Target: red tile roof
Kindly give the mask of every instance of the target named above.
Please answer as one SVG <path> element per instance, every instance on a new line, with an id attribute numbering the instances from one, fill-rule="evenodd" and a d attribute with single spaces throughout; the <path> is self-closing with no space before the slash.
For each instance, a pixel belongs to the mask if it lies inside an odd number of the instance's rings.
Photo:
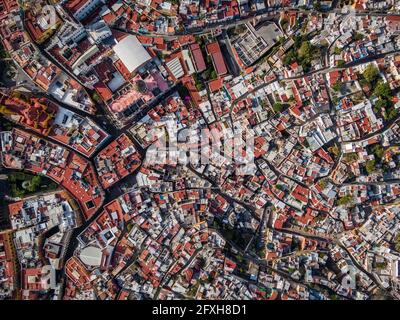
<path id="1" fill-rule="evenodd" d="M 227 70 L 225 62 L 221 51 L 218 42 L 214 42 L 214 43 L 209 44 L 206 46 L 208 54 L 212 56 L 211 57 L 213 61 L 214 66 L 218 75 L 225 75 L 227 72 Z"/>
<path id="2" fill-rule="evenodd" d="M 210 91 L 213 92 L 219 91 L 223 86 L 223 80 L 219 78 L 214 80 L 213 80 L 208 83 Z"/>
<path id="3" fill-rule="evenodd" d="M 197 43 L 190 45 L 190 49 L 193 56 L 197 71 L 200 72 L 204 71 L 206 69 L 206 65 L 200 47 Z"/>

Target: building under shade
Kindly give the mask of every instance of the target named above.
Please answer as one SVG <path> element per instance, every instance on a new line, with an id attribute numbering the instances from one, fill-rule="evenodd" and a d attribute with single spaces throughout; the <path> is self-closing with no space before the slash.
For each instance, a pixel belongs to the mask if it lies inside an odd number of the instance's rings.
<path id="1" fill-rule="evenodd" d="M 128 35 L 115 45 L 113 49 L 116 54 L 120 59 L 126 67 L 131 73 L 135 71 L 142 66 L 152 58 L 147 51 L 134 35 Z"/>
<path id="2" fill-rule="evenodd" d="M 80 252 L 79 257 L 84 264 L 89 267 L 97 267 L 101 265 L 102 256 L 102 252 L 100 248 L 92 246 L 87 246 L 89 247 L 86 247 Z"/>

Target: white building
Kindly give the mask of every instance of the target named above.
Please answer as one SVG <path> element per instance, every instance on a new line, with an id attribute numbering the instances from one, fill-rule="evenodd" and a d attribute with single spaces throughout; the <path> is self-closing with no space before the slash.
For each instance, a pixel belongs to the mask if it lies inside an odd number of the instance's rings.
<path id="1" fill-rule="evenodd" d="M 129 35 L 122 39 L 118 44 L 113 47 L 115 53 L 121 60 L 128 70 L 129 72 L 133 72 L 142 66 L 152 58 L 147 51 L 134 35 Z"/>

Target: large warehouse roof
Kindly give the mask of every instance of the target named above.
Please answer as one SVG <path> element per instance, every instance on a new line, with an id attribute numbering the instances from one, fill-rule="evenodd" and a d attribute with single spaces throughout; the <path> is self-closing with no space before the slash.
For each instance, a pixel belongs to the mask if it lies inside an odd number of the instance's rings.
<path id="1" fill-rule="evenodd" d="M 138 41 L 137 37 L 133 35 L 129 35 L 121 40 L 118 44 L 114 46 L 114 50 L 117 55 L 121 60 L 130 72 L 134 71 L 144 64 L 146 62 L 151 59 L 150 55 L 140 42 Z"/>

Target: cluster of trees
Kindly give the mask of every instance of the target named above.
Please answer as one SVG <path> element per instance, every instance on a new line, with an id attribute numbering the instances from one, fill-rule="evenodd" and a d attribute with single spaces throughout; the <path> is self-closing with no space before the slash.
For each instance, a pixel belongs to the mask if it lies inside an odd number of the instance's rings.
<path id="1" fill-rule="evenodd" d="M 200 76 L 197 74 L 194 75 L 194 79 L 196 84 L 197 91 L 201 91 L 205 89 L 205 82 L 211 80 L 217 79 L 218 75 L 213 66 L 213 63 L 211 59 L 210 55 L 206 54 L 206 45 L 202 37 L 198 36 L 196 36 L 196 40 L 199 44 L 202 52 L 204 57 L 206 57 L 206 61 L 207 69 L 202 72 Z M 236 27 L 231 29 L 236 31 Z"/>
<path id="2" fill-rule="evenodd" d="M 380 81 L 373 91 L 373 95 L 377 97 L 378 99 L 374 106 L 374 112 L 382 114 L 385 120 L 391 120 L 395 118 L 397 114 L 395 107 L 394 109 L 392 90 L 387 82 Z"/>
<path id="3" fill-rule="evenodd" d="M 290 50 L 287 53 L 283 59 L 283 65 L 290 65 L 291 63 L 298 62 L 302 66 L 304 71 L 310 70 L 312 58 L 320 54 L 318 47 L 312 45 L 309 40 L 307 35 L 297 36 L 294 40 L 294 44 Z"/>
<path id="4" fill-rule="evenodd" d="M 325 189 L 328 184 L 329 180 L 328 182 L 328 179 L 321 179 L 319 182 L 319 186 L 323 189 Z"/>
<path id="5" fill-rule="evenodd" d="M 384 151 L 383 147 L 379 144 L 374 144 L 371 149 L 372 149 L 373 154 L 374 154 L 377 159 L 382 159 L 384 155 Z"/>
<path id="6" fill-rule="evenodd" d="M 391 120 L 395 118 L 397 114 L 393 104 L 393 96 L 392 91 L 389 84 L 383 81 L 380 76 L 379 71 L 373 64 L 370 64 L 365 70 L 362 75 L 362 79 L 360 81 L 360 85 L 367 85 L 371 90 L 373 87 L 372 96 L 378 98 L 373 108 L 374 112 L 378 114 L 383 116 L 385 120 Z"/>
<path id="7" fill-rule="evenodd" d="M 395 239 L 395 247 L 396 251 L 400 252 L 400 233 L 398 233 Z"/>
<path id="8" fill-rule="evenodd" d="M 344 162 L 350 163 L 358 160 L 359 158 L 357 153 L 355 152 L 351 152 L 353 153 L 348 153 L 344 154 L 343 159 Z"/>
<path id="9" fill-rule="evenodd" d="M 355 2 L 355 0 L 340 0 L 339 7 L 342 8 L 345 6 L 349 5 L 353 5 Z"/>
<path id="10" fill-rule="evenodd" d="M 333 90 L 337 92 L 340 91 L 342 91 L 342 89 L 344 86 L 345 85 L 341 82 L 339 81 L 335 83 L 332 87 Z"/>
<path id="11" fill-rule="evenodd" d="M 342 205 L 346 205 L 352 202 L 353 198 L 353 196 L 351 195 L 348 195 L 344 196 L 338 199 L 337 200 L 336 202 L 338 206 Z"/>
<path id="12" fill-rule="evenodd" d="M 285 105 L 279 102 L 275 102 L 272 106 L 273 109 L 275 113 L 279 113 L 280 112 L 284 109 Z"/>
<path id="13" fill-rule="evenodd" d="M 362 82 L 362 84 L 366 84 L 371 86 L 369 87 L 374 87 L 380 78 L 379 70 L 372 64 L 369 64 L 362 74 L 363 78 L 360 82 Z"/>
<path id="14" fill-rule="evenodd" d="M 276 184 L 275 186 L 278 190 L 283 191 L 287 190 L 286 189 L 285 185 L 281 184 Z"/>
<path id="15" fill-rule="evenodd" d="M 102 103 L 102 99 L 101 98 L 97 92 L 93 92 L 92 97 L 93 101 L 94 101 L 99 104 L 101 104 Z"/>
<path id="16" fill-rule="evenodd" d="M 3 45 L 0 41 L 0 59 L 4 59 L 9 57 L 9 56 L 8 52 L 4 49 Z"/>
<path id="17" fill-rule="evenodd" d="M 0 40 L 0 83 L 6 83 L 13 80 L 15 76 L 16 71 L 15 70 L 14 64 L 13 62 L 9 60 L 4 60 L 6 59 L 10 59 L 11 57 L 7 50 L 5 49 Z"/>
<path id="18" fill-rule="evenodd" d="M 341 68 L 345 66 L 345 64 L 346 64 L 344 60 L 338 60 L 337 63 L 337 67 Z"/>
<path id="19" fill-rule="evenodd" d="M 381 270 L 386 268 L 387 266 L 387 262 L 385 261 L 383 262 L 376 262 L 375 264 L 375 268 Z"/>
<path id="20" fill-rule="evenodd" d="M 26 195 L 40 191 L 48 191 L 57 189 L 57 184 L 47 179 L 37 175 L 32 175 L 21 172 L 15 172 L 8 175 L 8 181 L 10 185 L 11 193 L 12 197 L 22 197 Z"/>
<path id="21" fill-rule="evenodd" d="M 335 47 L 333 51 L 335 55 L 340 55 L 342 51 L 339 47 Z"/>
<path id="22" fill-rule="evenodd" d="M 327 149 L 329 150 L 328 151 L 332 153 L 333 153 L 334 156 L 337 157 L 341 154 L 341 150 L 339 148 L 337 144 L 335 144 Z"/>
<path id="23" fill-rule="evenodd" d="M 5 131 L 11 131 L 13 129 L 14 125 L 10 121 L 5 118 L 1 118 L 0 126 L 0 130 Z M 1 111 L 0 109 L 0 113 L 2 113 Z M 1 106 L 0 108 L 1 110 Z"/>
<path id="24" fill-rule="evenodd" d="M 353 36 L 353 40 L 355 41 L 359 41 L 364 39 L 364 35 L 360 33 L 356 32 Z"/>
<path id="25" fill-rule="evenodd" d="M 366 170 L 369 175 L 376 171 L 376 160 L 372 159 L 374 160 L 370 160 L 366 161 L 366 165 L 365 166 Z"/>
<path id="26" fill-rule="evenodd" d="M 377 170 L 379 165 L 381 165 L 384 154 L 384 148 L 379 144 L 375 144 L 371 147 L 370 151 L 374 154 L 375 159 L 372 160 L 368 160 L 366 163 L 366 170 L 368 174 L 371 174 Z"/>
<path id="27" fill-rule="evenodd" d="M 206 80 L 203 79 L 212 80 L 214 80 L 218 78 L 218 76 L 215 70 L 211 67 L 210 67 L 203 72 L 201 77 L 200 78 L 198 74 L 194 74 L 193 79 L 194 77 L 196 88 L 199 92 L 200 91 L 204 90 L 206 88 L 205 86 Z"/>
<path id="28" fill-rule="evenodd" d="M 194 82 L 195 80 L 196 89 L 199 91 L 201 91 L 205 89 L 205 86 L 204 81 L 202 81 L 199 77 L 197 73 L 196 72 L 193 76 Z"/>
<path id="29" fill-rule="evenodd" d="M 315 1 L 313 5 L 314 10 L 319 11 L 320 11 L 322 7 L 320 1 Z"/>

